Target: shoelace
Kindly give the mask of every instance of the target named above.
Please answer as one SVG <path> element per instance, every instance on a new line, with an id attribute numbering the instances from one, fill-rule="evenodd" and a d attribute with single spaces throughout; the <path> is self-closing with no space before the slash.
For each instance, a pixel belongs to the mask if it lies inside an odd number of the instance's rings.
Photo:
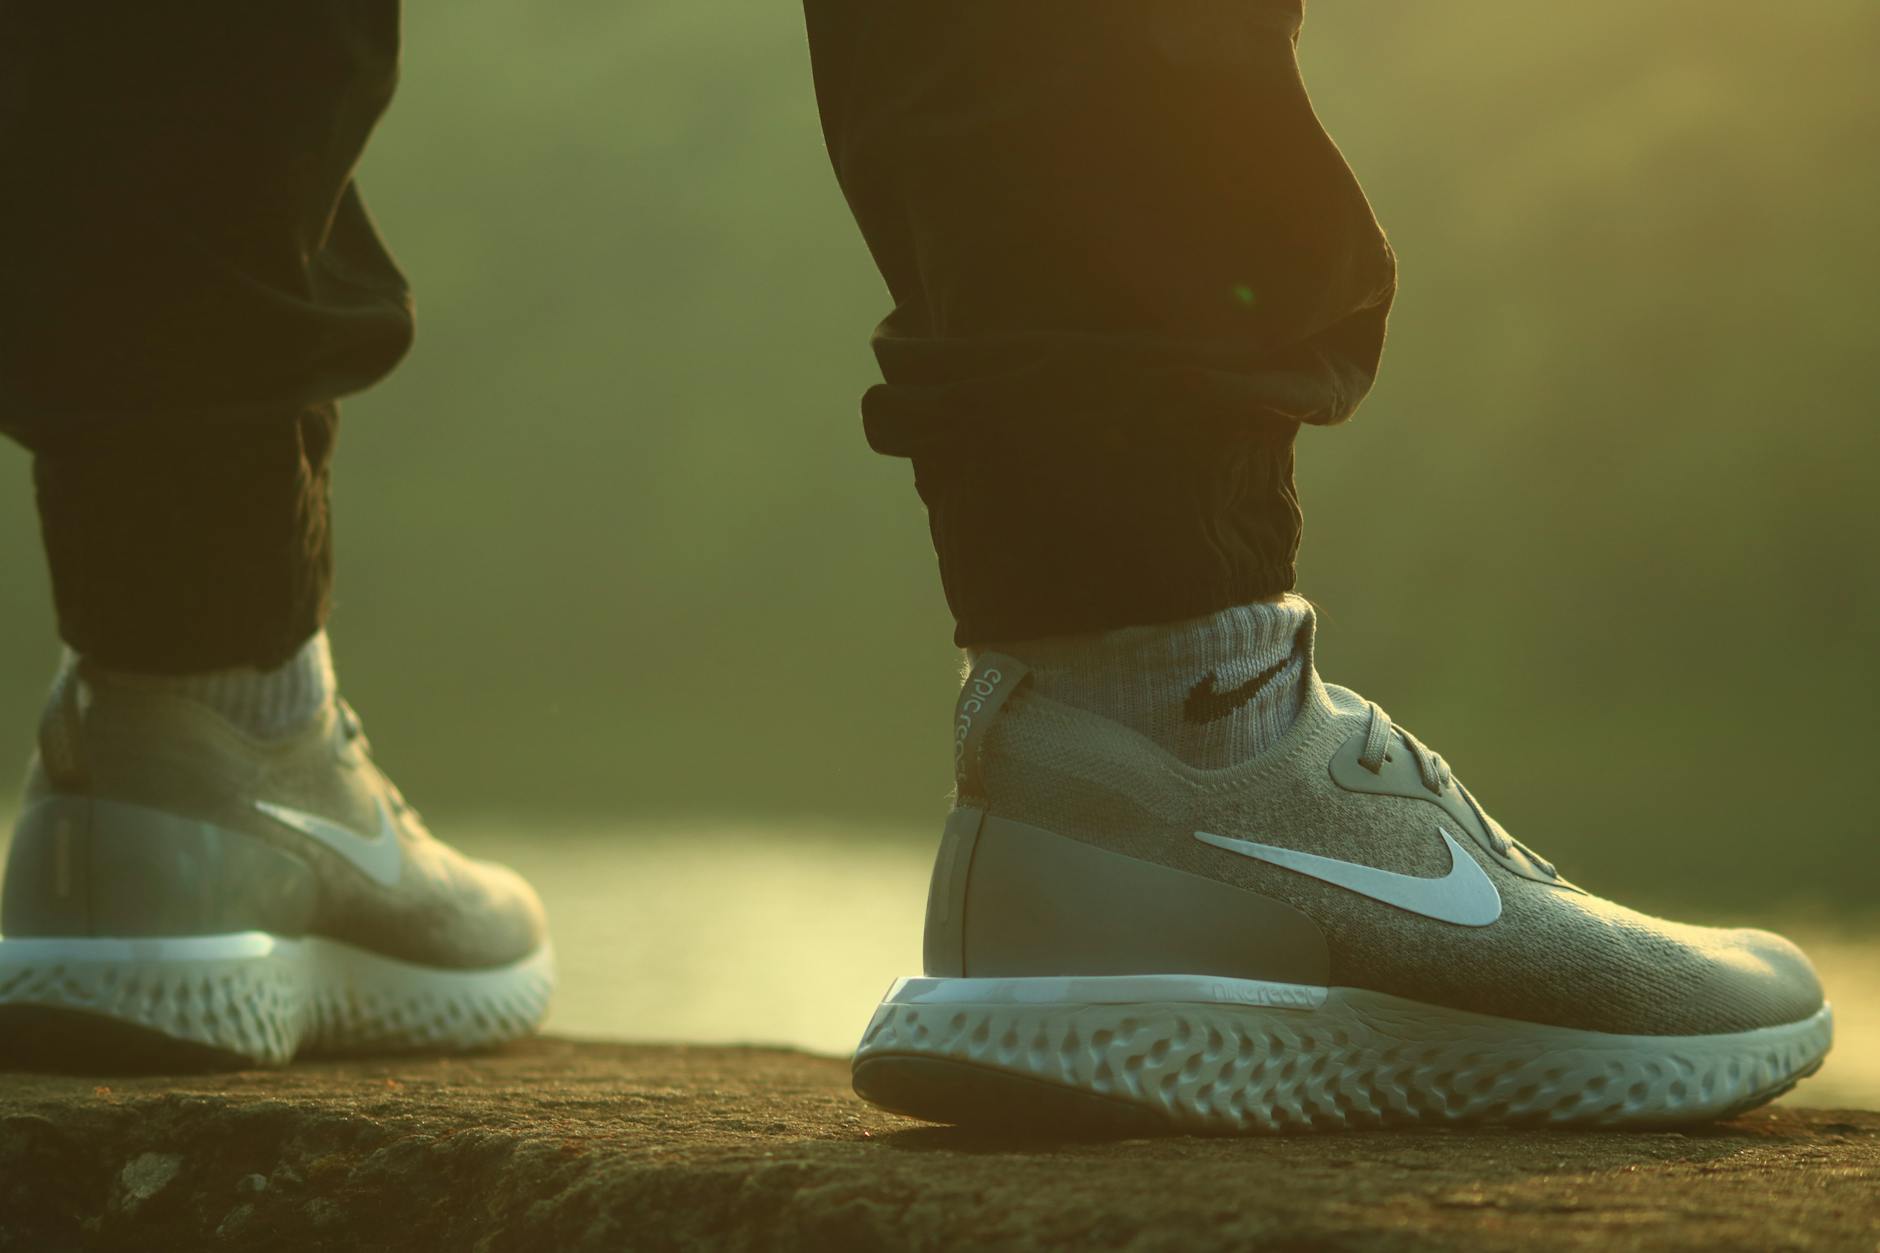
<path id="1" fill-rule="evenodd" d="M 1364 745 L 1358 757 L 1359 764 L 1374 774 L 1380 773 L 1385 762 L 1389 760 L 1393 736 L 1402 743 L 1417 768 L 1423 785 L 1434 795 L 1440 796 L 1453 784 L 1474 813 L 1499 854 L 1505 857 L 1517 848 L 1541 871 L 1551 877 L 1558 877 L 1555 866 L 1519 841 L 1505 835 L 1493 824 L 1473 797 L 1454 775 L 1446 761 L 1391 718 L 1377 703 L 1366 700 L 1368 715 Z"/>
<path id="2" fill-rule="evenodd" d="M 1417 767 L 1424 786 L 1434 794 L 1441 795 L 1453 780 L 1453 773 L 1444 759 L 1391 719 L 1376 702 L 1365 701 L 1368 712 L 1365 743 L 1358 760 L 1363 767 L 1375 774 L 1379 773 L 1389 754 L 1393 732 L 1402 741 Z"/>
<path id="3" fill-rule="evenodd" d="M 354 744 L 365 761 L 378 776 L 398 814 L 408 814 L 421 821 L 421 817 L 398 788 L 371 759 L 370 744 L 364 733 L 362 721 L 347 701 L 337 697 L 336 702 L 342 732 L 349 743 Z"/>

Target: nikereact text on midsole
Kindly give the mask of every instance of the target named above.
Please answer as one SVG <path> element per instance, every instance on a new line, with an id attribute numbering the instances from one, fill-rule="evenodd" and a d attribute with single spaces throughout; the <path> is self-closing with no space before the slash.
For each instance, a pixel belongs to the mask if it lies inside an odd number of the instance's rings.
<path id="1" fill-rule="evenodd" d="M 1360 989 L 1317 987 L 1205 976 L 1145 975 L 1060 978 L 912 978 L 896 982 L 874 1015 L 854 1058 L 858 1089 L 904 1094 L 898 1107 L 915 1116 L 965 1122 L 961 1111 L 997 1111 L 998 1091 L 1039 1084 L 1135 1108 L 1179 1130 L 1210 1132 L 1321 1130 L 1430 1123 L 1537 1123 L 1592 1126 L 1667 1125 L 1723 1117 L 1770 1099 L 1818 1067 L 1832 1037 L 1830 1008 L 1798 1022 L 1739 1033 L 1697 1036 L 1618 1035 L 1543 1025 L 1454 1010 Z M 918 1095 L 940 1068 L 949 1075 L 932 1108 Z M 989 1088 L 987 1101 L 962 1101 L 959 1089 L 977 1077 Z"/>

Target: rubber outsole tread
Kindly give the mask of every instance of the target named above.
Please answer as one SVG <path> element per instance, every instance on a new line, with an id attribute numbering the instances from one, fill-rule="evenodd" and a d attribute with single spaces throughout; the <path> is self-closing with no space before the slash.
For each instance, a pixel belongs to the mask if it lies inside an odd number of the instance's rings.
<path id="1" fill-rule="evenodd" d="M 128 956 L 124 941 L 0 941 L 0 1055 L 15 1061 L 58 1064 L 62 1050 L 79 1066 L 95 1063 L 121 1068 L 195 1070 L 284 1064 L 296 1056 L 478 1050 L 531 1034 L 546 1015 L 554 983 L 552 954 L 546 947 L 515 965 L 487 971 L 459 971 L 414 966 L 330 941 L 282 941 L 257 934 L 150 942 L 168 955 Z"/>
<path id="2" fill-rule="evenodd" d="M 1465 1014 L 1365 992 L 1307 1011 L 1220 1004 L 1055 1004 L 883 1003 L 853 1058 L 857 1094 L 897 1113 L 963 1126 L 1058 1125 L 1140 1133 L 1149 1130 L 1239 1134 L 1428 1125 L 1676 1126 L 1728 1117 L 1771 1101 L 1818 1068 L 1832 1036 L 1829 1009 L 1801 1022 L 1733 1035 L 1682 1037 L 1607 1036 Z"/>

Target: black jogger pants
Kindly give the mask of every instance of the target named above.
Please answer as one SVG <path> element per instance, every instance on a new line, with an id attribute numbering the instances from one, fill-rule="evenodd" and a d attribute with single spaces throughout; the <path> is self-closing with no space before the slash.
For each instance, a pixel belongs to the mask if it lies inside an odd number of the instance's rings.
<path id="1" fill-rule="evenodd" d="M 911 459 L 961 643 L 1083 632 L 1192 616 L 1290 588 L 1300 519 L 1291 473 L 1297 427 L 1348 418 L 1374 379 L 1394 282 L 1394 261 L 1353 176 L 1313 115 L 1294 59 L 1300 0 L 950 0 L 946 3 L 805 0 L 816 90 L 834 168 L 895 305 L 873 339 L 884 382 L 863 396 L 864 429 L 875 450 Z M 368 219 L 351 174 L 397 80 L 397 0 L 192 0 L 189 5 L 0 3 L 0 156 L 13 182 L 0 203 L 0 428 L 29 446 L 62 635 L 72 647 L 116 668 L 174 672 L 281 661 L 324 621 L 331 575 L 326 496 L 338 398 L 383 378 L 410 345 L 407 287 Z"/>

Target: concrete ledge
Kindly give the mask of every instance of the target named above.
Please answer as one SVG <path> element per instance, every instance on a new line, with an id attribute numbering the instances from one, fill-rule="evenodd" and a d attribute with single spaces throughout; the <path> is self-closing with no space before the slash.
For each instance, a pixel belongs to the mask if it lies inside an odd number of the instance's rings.
<path id="1" fill-rule="evenodd" d="M 1230 1245 L 1296 1248 L 1872 1249 L 1880 1226 L 1880 1113 L 1775 1108 L 1691 1133 L 1571 1134 L 1539 1132 L 1372 1134 L 1266 1140 L 1011 1141 L 924 1126 L 873 1111 L 848 1093 L 846 1063 L 782 1050 L 637 1046 L 545 1040 L 480 1057 L 303 1064 L 287 1071 L 156 1079 L 0 1074 L 0 1249 L 332 1248 L 337 1249 L 989 1248 L 1176 1249 Z"/>

